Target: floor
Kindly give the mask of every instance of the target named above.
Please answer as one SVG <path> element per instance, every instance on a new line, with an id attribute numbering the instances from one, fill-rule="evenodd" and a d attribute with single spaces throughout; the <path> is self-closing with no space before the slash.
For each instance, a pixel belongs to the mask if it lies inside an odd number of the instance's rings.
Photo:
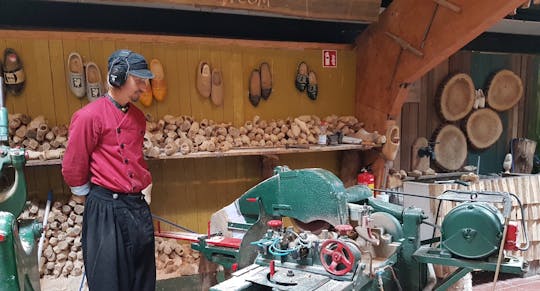
<path id="1" fill-rule="evenodd" d="M 540 290 L 540 275 L 536 275 L 523 278 L 512 278 L 504 280 L 498 281 L 496 285 L 496 291 L 503 291 L 516 290 L 516 288 L 519 288 L 519 291 L 535 291 Z M 473 291 L 489 291 L 493 290 L 493 282 L 484 283 L 473 287 Z"/>

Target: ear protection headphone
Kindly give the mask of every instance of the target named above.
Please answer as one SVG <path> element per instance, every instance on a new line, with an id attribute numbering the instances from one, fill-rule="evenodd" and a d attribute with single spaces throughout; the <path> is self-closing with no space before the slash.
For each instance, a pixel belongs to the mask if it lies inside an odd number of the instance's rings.
<path id="1" fill-rule="evenodd" d="M 127 62 L 128 57 L 133 53 L 129 50 L 123 50 L 119 52 L 119 56 L 115 59 L 114 59 L 110 65 L 108 76 L 108 81 L 111 86 L 116 87 L 120 87 L 126 82 L 128 74 L 130 67 L 128 60 Z"/>

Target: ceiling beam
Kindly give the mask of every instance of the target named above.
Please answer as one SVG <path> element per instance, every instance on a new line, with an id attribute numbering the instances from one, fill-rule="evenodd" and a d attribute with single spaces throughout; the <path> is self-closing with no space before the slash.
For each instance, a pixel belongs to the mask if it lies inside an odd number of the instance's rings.
<path id="1" fill-rule="evenodd" d="M 371 24 L 356 40 L 357 51 L 356 114 L 359 119 L 364 121 L 368 129 L 384 132 L 385 121 L 399 116 L 403 104 L 407 97 L 408 85 L 418 79 L 503 18 L 525 1 L 519 0 L 394 0 L 380 16 L 378 22 Z"/>
<path id="2" fill-rule="evenodd" d="M 256 15 L 262 16 L 287 17 L 304 19 L 355 22 L 356 23 L 377 21 L 381 0 L 83 0 L 47 0 L 54 2 L 71 2 L 78 3 L 82 2 L 100 4 L 173 9 L 229 13 Z"/>

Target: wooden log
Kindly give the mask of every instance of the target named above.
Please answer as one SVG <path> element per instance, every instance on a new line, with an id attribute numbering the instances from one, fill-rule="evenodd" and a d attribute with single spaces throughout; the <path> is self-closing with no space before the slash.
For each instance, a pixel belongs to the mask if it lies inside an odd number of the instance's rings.
<path id="1" fill-rule="evenodd" d="M 533 166 L 533 160 L 537 142 L 536 141 L 523 138 L 513 139 L 511 144 L 513 156 L 513 167 L 512 172 L 519 173 L 531 173 Z"/>

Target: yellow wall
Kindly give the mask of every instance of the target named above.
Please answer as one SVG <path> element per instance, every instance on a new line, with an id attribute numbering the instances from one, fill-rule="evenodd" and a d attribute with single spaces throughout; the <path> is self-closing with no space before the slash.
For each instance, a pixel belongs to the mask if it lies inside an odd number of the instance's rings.
<path id="1" fill-rule="evenodd" d="M 257 115 L 267 120 L 309 114 L 324 116 L 332 114 L 343 115 L 354 115 L 355 65 L 355 53 L 350 46 L 326 44 L 273 42 L 114 34 L 58 32 L 0 31 L 0 51 L 9 46 L 18 52 L 23 62 L 27 79 L 26 88 L 21 96 L 7 95 L 6 105 L 10 113 L 26 113 L 33 117 L 44 114 L 50 125 L 68 124 L 73 112 L 87 104 L 86 98 L 78 99 L 70 92 L 66 79 L 66 61 L 69 53 L 75 51 L 81 54 L 85 62 L 90 61 L 97 63 L 105 81 L 107 57 L 116 49 L 127 48 L 143 54 L 147 59 L 157 58 L 163 63 L 169 91 L 165 101 L 142 109 L 156 117 L 160 117 L 166 114 L 179 115 L 191 115 L 198 119 L 207 118 L 217 121 L 232 122 L 237 126 Z M 238 157 L 171 160 L 151 160 L 149 165 L 154 178 L 154 188 L 151 207 L 154 213 L 200 232 L 205 232 L 210 214 L 233 200 L 261 180 L 260 157 Z M 224 105 L 216 108 L 209 99 L 198 96 L 195 85 L 196 69 L 200 60 L 205 60 L 223 72 L 224 92 Z M 50 188 L 57 194 L 66 198 L 70 191 L 62 181 L 59 165 L 27 168 L 30 196 L 42 199 Z M 256 109 L 248 101 L 248 82 L 250 73 L 264 61 L 270 64 L 273 75 L 273 91 L 268 101 L 262 100 Z M 339 153 L 322 153 L 318 154 L 290 154 L 280 156 L 281 161 L 293 168 L 322 167 L 337 173 L 339 169 Z M 297 65 L 303 59 L 317 75 L 319 84 L 319 96 L 317 101 L 311 101 L 304 93 L 300 93 L 293 87 Z M 338 49 L 338 69 L 322 68 L 321 49 Z"/>

